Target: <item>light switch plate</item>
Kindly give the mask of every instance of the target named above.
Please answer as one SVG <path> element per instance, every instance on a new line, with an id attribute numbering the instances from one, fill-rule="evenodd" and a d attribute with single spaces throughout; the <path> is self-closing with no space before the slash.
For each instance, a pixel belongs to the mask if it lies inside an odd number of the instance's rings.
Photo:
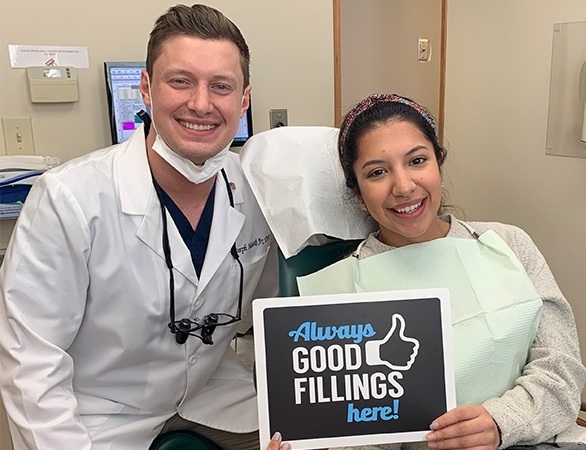
<path id="1" fill-rule="evenodd" d="M 30 117 L 22 117 L 20 118 L 2 118 L 2 122 L 5 146 L 7 155 L 34 155 L 35 153 L 31 121 Z"/>
<path id="2" fill-rule="evenodd" d="M 431 59 L 431 44 L 428 38 L 426 38 L 420 37 L 418 41 L 418 61 L 423 62 L 429 62 Z"/>
<path id="3" fill-rule="evenodd" d="M 287 109 L 269 109 L 270 125 L 270 129 L 288 125 L 287 113 Z"/>

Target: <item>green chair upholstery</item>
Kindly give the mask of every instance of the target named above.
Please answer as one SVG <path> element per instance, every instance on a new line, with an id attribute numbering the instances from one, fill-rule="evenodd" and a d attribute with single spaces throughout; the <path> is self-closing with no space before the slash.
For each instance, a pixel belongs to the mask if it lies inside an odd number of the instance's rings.
<path id="1" fill-rule="evenodd" d="M 179 430 L 165 433 L 160 435 L 153 441 L 148 450 L 221 450 L 221 447 L 220 447 L 208 439 L 192 431 L 186 430 Z"/>
<path id="2" fill-rule="evenodd" d="M 299 295 L 296 277 L 303 276 L 315 272 L 351 254 L 358 246 L 362 240 L 339 240 L 316 246 L 307 246 L 296 255 L 286 259 L 279 249 L 278 259 L 279 269 L 279 295 L 283 297 L 295 296 Z"/>

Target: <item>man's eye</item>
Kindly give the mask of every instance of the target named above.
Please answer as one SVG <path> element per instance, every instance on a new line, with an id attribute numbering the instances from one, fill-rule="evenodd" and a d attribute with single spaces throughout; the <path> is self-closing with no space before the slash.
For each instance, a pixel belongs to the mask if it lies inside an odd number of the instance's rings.
<path id="1" fill-rule="evenodd" d="M 216 84 L 218 85 L 214 85 L 213 88 L 215 91 L 223 93 L 227 92 L 231 92 L 231 86 L 224 84 Z"/>

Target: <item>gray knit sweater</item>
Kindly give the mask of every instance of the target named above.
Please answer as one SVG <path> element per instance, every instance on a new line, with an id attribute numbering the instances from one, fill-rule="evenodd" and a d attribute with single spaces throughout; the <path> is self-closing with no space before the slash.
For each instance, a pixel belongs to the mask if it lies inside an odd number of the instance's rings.
<path id="1" fill-rule="evenodd" d="M 515 387 L 500 397 L 487 400 L 483 405 L 497 423 L 502 433 L 502 449 L 514 445 L 528 445 L 544 442 L 586 442 L 586 429 L 575 423 L 580 407 L 580 396 L 586 380 L 586 370 L 581 361 L 575 322 L 571 308 L 559 288 L 544 258 L 531 239 L 524 231 L 516 227 L 499 223 L 469 222 L 470 226 L 479 234 L 493 229 L 509 246 L 521 262 L 543 301 L 542 313 L 537 333 L 529 354 L 529 359 L 520 377 L 516 380 Z M 357 257 L 361 259 L 394 249 L 379 241 L 374 233 L 366 239 Z M 468 230 L 452 215 L 441 217 L 451 224 L 447 237 L 460 238 L 473 238 Z M 393 444 L 365 447 L 360 450 L 381 449 L 401 449 L 413 450 L 428 448 L 425 442 Z"/>

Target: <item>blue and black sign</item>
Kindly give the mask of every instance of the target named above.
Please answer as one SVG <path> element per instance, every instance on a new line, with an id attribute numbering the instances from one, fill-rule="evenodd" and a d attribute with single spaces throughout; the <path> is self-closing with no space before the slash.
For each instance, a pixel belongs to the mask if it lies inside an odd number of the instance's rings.
<path id="1" fill-rule="evenodd" d="M 296 448 L 310 448 L 314 445 L 349 445 L 423 440 L 431 422 L 453 406 L 453 380 L 450 351 L 445 349 L 451 335 L 447 290 L 428 290 L 268 299 L 254 301 L 254 323 L 261 425 L 261 441 L 278 430 Z"/>

